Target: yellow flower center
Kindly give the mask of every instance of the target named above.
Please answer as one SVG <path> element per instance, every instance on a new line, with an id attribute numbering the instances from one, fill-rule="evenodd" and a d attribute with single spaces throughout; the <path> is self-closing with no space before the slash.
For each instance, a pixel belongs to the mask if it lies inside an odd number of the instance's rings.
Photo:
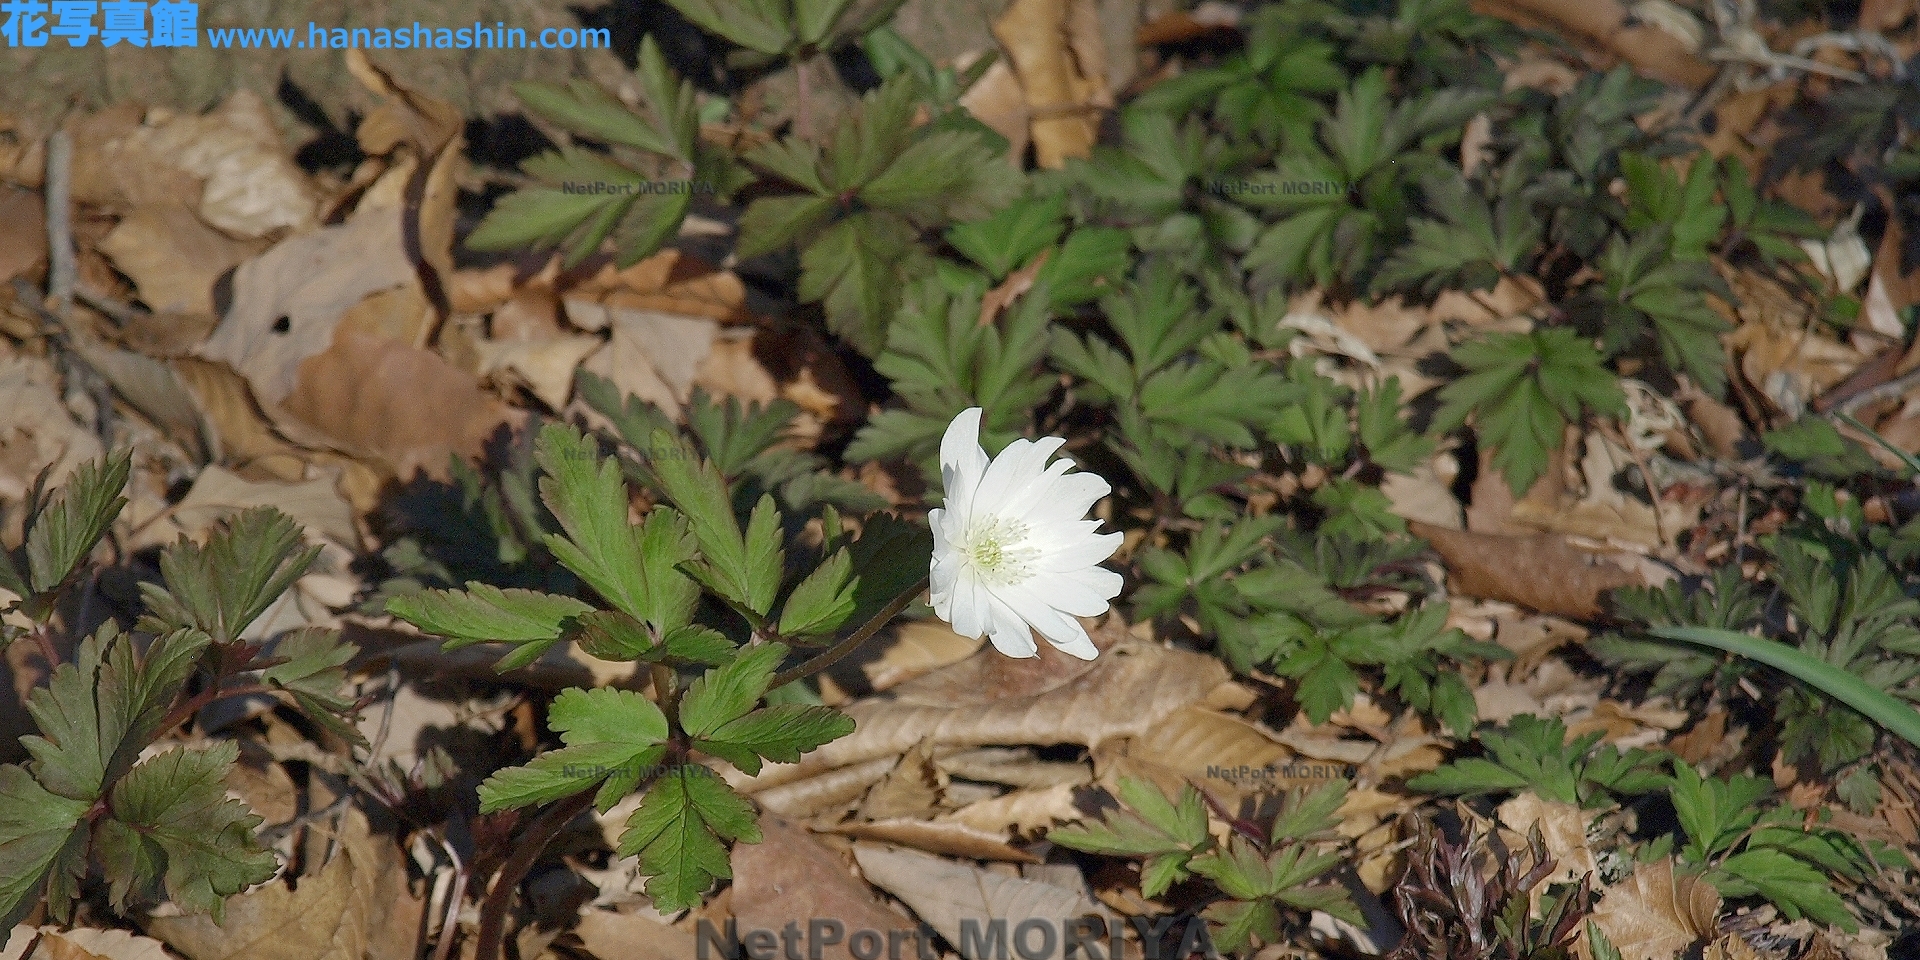
<path id="1" fill-rule="evenodd" d="M 960 548 L 962 553 L 983 579 L 996 583 L 1010 583 L 1026 578 L 1031 561 L 1039 551 L 1024 544 L 1029 531 L 1028 525 L 1017 520 L 992 515 L 977 521 L 970 528 L 965 542 Z"/>

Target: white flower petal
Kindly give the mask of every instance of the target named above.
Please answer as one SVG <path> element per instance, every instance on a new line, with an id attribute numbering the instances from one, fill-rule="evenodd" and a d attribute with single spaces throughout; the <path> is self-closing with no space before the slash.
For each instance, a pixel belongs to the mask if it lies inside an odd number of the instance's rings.
<path id="1" fill-rule="evenodd" d="M 983 596 L 992 611 L 992 628 L 990 639 L 996 649 L 1006 656 L 1017 658 L 1029 658 L 1037 655 L 1038 648 L 1032 637 L 1032 631 L 1027 622 L 1010 607 L 983 590 Z"/>
<path id="2" fill-rule="evenodd" d="M 1015 496 L 1042 477 L 1048 458 L 1066 441 L 1057 437 L 1047 437 L 1036 442 L 1017 438 L 993 460 L 980 482 L 974 503 L 984 512 L 988 510 L 1001 515 L 1011 515 L 1008 505 Z"/>
<path id="3" fill-rule="evenodd" d="M 1043 551 L 1035 566 L 1036 573 L 1053 573 L 1073 571 L 1092 566 L 1110 558 L 1124 541 L 1123 534 L 1116 533 L 1082 535 Z"/>
<path id="4" fill-rule="evenodd" d="M 1124 585 L 1124 580 L 1119 573 L 1099 566 L 1091 566 L 1076 570 L 1057 573 L 1050 576 L 1049 583 L 1071 582 L 1087 589 L 1109 602 L 1120 592 Z"/>
<path id="5" fill-rule="evenodd" d="M 1049 497 L 1058 479 L 1074 466 L 1072 459 L 1062 458 L 1047 466 L 1042 473 L 1013 494 L 1006 502 L 1002 509 L 1003 515 L 1025 519 L 1039 505 Z"/>
<path id="6" fill-rule="evenodd" d="M 946 494 L 946 506 L 963 525 L 971 515 L 975 492 L 990 463 L 985 452 L 978 442 L 982 408 L 974 407 L 964 411 L 955 418 L 943 436 L 940 453 L 943 483 Z"/>
<path id="7" fill-rule="evenodd" d="M 1055 479 L 1045 494 L 1023 512 L 1028 523 L 1037 523 L 1079 519 L 1085 516 L 1091 506 L 1112 491 L 1109 483 L 1095 474 L 1082 472 L 1065 475 Z"/>
<path id="8" fill-rule="evenodd" d="M 989 617 L 988 600 L 985 589 L 974 576 L 964 573 L 959 578 L 955 586 L 949 621 L 956 633 L 969 638 L 977 639 L 985 632 Z"/>

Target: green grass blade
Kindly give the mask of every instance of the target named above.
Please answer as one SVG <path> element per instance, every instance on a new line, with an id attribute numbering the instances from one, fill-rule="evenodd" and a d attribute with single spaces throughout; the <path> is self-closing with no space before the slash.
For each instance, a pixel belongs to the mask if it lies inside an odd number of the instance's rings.
<path id="1" fill-rule="evenodd" d="M 1832 696 L 1912 743 L 1920 746 L 1920 711 L 1871 685 L 1858 677 L 1790 646 L 1728 630 L 1693 627 L 1660 627 L 1649 630 L 1652 636 L 1704 645 L 1731 652 L 1782 670 Z"/>

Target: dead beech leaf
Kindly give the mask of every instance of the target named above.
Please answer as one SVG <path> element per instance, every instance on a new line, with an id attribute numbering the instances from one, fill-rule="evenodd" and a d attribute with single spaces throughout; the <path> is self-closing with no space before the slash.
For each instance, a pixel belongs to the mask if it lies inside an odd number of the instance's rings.
<path id="1" fill-rule="evenodd" d="M 994 23 L 992 31 L 1007 53 L 1034 117 L 1030 125 L 1038 164 L 1045 169 L 1061 169 L 1068 158 L 1088 156 L 1098 134 L 1098 109 L 1112 105 L 1112 94 L 1107 88 L 1105 55 L 1092 0 L 1016 0 Z"/>
<path id="2" fill-rule="evenodd" d="M 1026 700 L 1061 688 L 1095 670 L 1101 660 L 1084 661 L 1066 655 L 1049 644 L 1041 646 L 1035 657 L 1018 659 L 1006 657 L 986 645 L 978 646 L 972 655 L 932 673 L 900 684 L 892 689 L 894 700 L 904 704 L 941 707 L 961 707 L 992 702 Z M 1103 653 L 1122 641 L 1124 630 L 1116 616 L 1097 626 L 1086 620 L 1091 641 Z"/>
<path id="3" fill-rule="evenodd" d="M 707 318 L 675 315 L 652 310 L 607 307 L 589 300 L 571 298 L 565 302 L 568 317 L 578 326 L 584 317 L 593 317 L 612 329 L 608 343 L 586 359 L 580 368 L 613 382 L 623 395 L 635 396 L 677 416 L 682 406 L 688 401 L 701 364 L 712 351 L 720 330 L 716 322 Z"/>
<path id="4" fill-rule="evenodd" d="M 960 824 L 999 835 L 1016 834 L 1025 836 L 1034 835 L 1056 824 L 1080 819 L 1085 815 L 1076 808 L 1074 798 L 1081 784 L 1059 783 L 1044 787 L 1014 791 L 1001 796 L 980 800 L 936 819 L 940 822 Z"/>
<path id="5" fill-rule="evenodd" d="M 14 927 L 5 946 L 0 949 L 0 960 L 175 960 L 160 941 L 123 930 L 82 927 L 64 930 L 51 926 L 36 928 L 26 924 Z"/>
<path id="6" fill-rule="evenodd" d="M 1210 791 L 1241 795 L 1304 785 L 1302 779 L 1281 775 L 1270 768 L 1285 768 L 1294 753 L 1249 721 L 1189 705 L 1166 716 L 1145 733 L 1126 744 L 1125 753 L 1135 759 L 1159 765 L 1177 772 L 1190 782 L 1206 786 Z"/>
<path id="7" fill-rule="evenodd" d="M 987 783 L 999 783 L 1017 787 L 1039 788 L 1060 785 L 1079 785 L 1092 782 L 1092 771 L 1085 762 L 1045 761 L 1032 748 L 985 747 L 956 751 L 935 757 L 935 763 L 951 777 Z"/>
<path id="8" fill-rule="evenodd" d="M 857 724 L 855 733 L 820 748 L 799 764 L 770 765 L 759 777 L 735 781 L 735 786 L 751 791 L 801 779 L 820 770 L 899 754 L 928 737 L 940 745 L 979 746 L 991 744 L 1077 744 L 1092 748 L 1112 739 L 1143 736 L 1172 712 L 1204 698 L 1208 692 L 1229 678 L 1225 667 L 1215 658 L 1126 638 L 1093 662 L 1092 668 L 1062 686 L 1026 697 L 990 699 L 987 687 L 972 703 L 945 705 L 892 698 L 864 700 L 845 709 Z M 936 681 L 944 673 L 961 669 L 978 676 L 982 669 L 965 661 L 917 682 Z"/>
<path id="9" fill-rule="evenodd" d="M 944 795 L 948 780 L 947 774 L 933 763 L 931 745 L 924 742 L 903 754 L 894 768 L 868 791 L 855 812 L 860 819 L 873 820 L 901 817 L 923 817 L 938 813 L 944 804 Z"/>
<path id="10" fill-rule="evenodd" d="M 239 267 L 233 279 L 234 302 L 227 315 L 196 353 L 205 359 L 225 361 L 248 380 L 261 404 L 270 407 L 281 402 L 296 389 L 302 362 L 329 349 L 343 314 L 370 295 L 418 282 L 402 248 L 400 217 L 394 212 L 369 211 L 339 225 L 292 237 Z"/>
<path id="11" fill-rule="evenodd" d="M 736 398 L 745 403 L 765 406 L 780 397 L 781 391 L 773 377 L 755 356 L 756 330 L 724 330 L 716 337 L 709 352 L 696 369 L 694 384 L 711 396 Z"/>
<path id="12" fill-rule="evenodd" d="M 1711 885 L 1695 877 L 1675 874 L 1674 861 L 1668 858 L 1655 863 L 1638 865 L 1630 879 L 1606 888 L 1592 916 L 1625 960 L 1670 960 L 1715 932 L 1721 898 Z"/>
<path id="13" fill-rule="evenodd" d="M 51 464 L 54 468 L 48 479 L 48 489 L 56 489 L 78 465 L 102 456 L 105 450 L 97 436 L 77 422 L 62 400 L 58 374 L 51 362 L 41 357 L 0 355 L 0 501 L 21 501 L 42 469 Z"/>
<path id="14" fill-rule="evenodd" d="M 764 839 L 760 844 L 736 844 L 732 853 L 734 915 L 743 931 L 753 929 L 778 930 L 796 918 L 834 919 L 840 921 L 848 932 L 866 929 L 884 931 L 913 929 L 914 923 L 886 908 L 867 886 L 853 875 L 842 855 L 811 835 L 805 828 L 774 816 L 762 816 L 760 823 Z M 822 957 L 840 960 L 853 957 L 848 942 L 824 946 Z"/>
<path id="15" fill-rule="evenodd" d="M 1009 844 L 1008 832 L 1004 827 L 984 826 L 947 817 L 928 819 L 903 817 L 878 820 L 850 822 L 823 827 L 824 831 L 864 840 L 884 842 L 932 853 L 974 860 L 1034 863 L 1042 858 Z M 980 801 L 970 807 L 990 801 Z M 1067 806 L 1071 812 L 1070 797 Z"/>
<path id="16" fill-rule="evenodd" d="M 1608 590 L 1648 584 L 1645 576 L 1575 547 L 1559 535 L 1507 536 L 1451 530 L 1411 520 L 1408 528 L 1417 536 L 1428 541 L 1443 558 L 1460 593 L 1516 603 L 1540 612 L 1578 619 L 1592 618 L 1601 612 L 1601 599 Z"/>
<path id="17" fill-rule="evenodd" d="M 252 90 L 239 89 L 205 116 L 174 116 L 156 109 L 149 117 L 157 120 L 127 136 L 117 163 L 131 165 L 121 181 L 152 177 L 155 169 L 183 171 L 202 184 L 192 203 L 201 220 L 237 238 L 260 238 L 277 231 L 298 230 L 314 224 L 318 197 L 308 178 L 290 156 L 265 100 Z M 131 198 L 136 207 L 144 196 L 177 201 L 183 194 L 156 186 L 136 187 Z"/>
<path id="18" fill-rule="evenodd" d="M 1027 920 L 1039 920 L 1057 931 L 1062 923 L 1090 915 L 1102 917 L 1110 924 L 1115 922 L 1106 909 L 1078 890 L 1039 881 L 1017 878 L 917 852 L 860 843 L 854 846 L 855 857 L 865 878 L 907 904 L 915 914 L 951 942 L 959 943 L 962 919 L 978 924 L 1003 919 L 1010 932 Z"/>
<path id="19" fill-rule="evenodd" d="M 572 929 L 585 949 L 600 960 L 680 960 L 696 954 L 700 947 L 696 935 L 640 914 L 589 908 L 583 910 L 578 924 Z"/>
<path id="20" fill-rule="evenodd" d="M 0 282 L 7 282 L 38 269 L 46 261 L 47 245 L 44 201 L 38 193 L 10 184 L 0 184 Z"/>
<path id="21" fill-rule="evenodd" d="M 891 638 L 883 643 L 870 643 L 843 664 L 849 674 L 854 667 L 864 676 L 866 688 L 872 692 L 883 692 L 912 679 L 965 660 L 979 650 L 986 641 L 981 638 L 966 638 L 956 633 L 947 625 L 934 619 L 919 621 L 898 621 Z M 835 681 L 837 687 L 859 682 L 850 675 L 846 683 Z M 831 671 L 825 679 L 834 680 Z"/>
<path id="22" fill-rule="evenodd" d="M 291 888 L 278 879 L 227 900 L 225 925 L 216 925 L 210 916 L 148 917 L 145 928 L 190 960 L 357 960 L 412 956 L 424 904 L 409 888 L 406 862 L 389 837 L 371 834 L 365 816 L 350 806 L 343 818 L 334 857 Z"/>
<path id="23" fill-rule="evenodd" d="M 296 389 L 283 399 L 281 409 L 306 428 L 327 437 L 354 454 L 380 462 L 394 476 L 408 479 L 418 471 L 445 480 L 450 455 L 477 456 L 489 436 L 502 426 L 517 427 L 527 416 L 479 389 L 470 376 L 430 351 L 352 331 L 341 331 L 331 347 L 301 363 Z"/>
<path id="24" fill-rule="evenodd" d="M 737 275 L 670 247 L 621 271 L 607 261 L 585 281 L 565 288 L 564 295 L 598 301 L 609 307 L 653 311 L 687 317 L 701 317 L 725 323 L 745 323 L 753 319 L 746 307 L 746 288 Z"/>
<path id="25" fill-rule="evenodd" d="M 740 789 L 751 794 L 759 805 L 768 810 L 793 818 L 805 818 L 853 802 L 895 767 L 897 760 L 884 756 L 869 761 L 817 772 L 813 775 L 772 786 L 757 789 L 750 783 Z M 608 842 L 617 842 L 618 831 L 624 828 L 623 824 L 616 826 L 614 839 Z"/>
<path id="26" fill-rule="evenodd" d="M 1555 868 L 1533 891 L 1536 903 L 1546 887 L 1554 884 L 1575 882 L 1598 869 L 1593 852 L 1585 839 L 1593 816 L 1578 805 L 1547 801 L 1530 791 L 1522 793 L 1500 805 L 1496 813 L 1502 825 L 1525 837 L 1533 826 L 1538 825 L 1549 856 L 1557 862 Z"/>
<path id="27" fill-rule="evenodd" d="M 979 315 L 978 326 L 984 328 L 995 322 L 1002 313 L 1031 288 L 1041 269 L 1049 257 L 1051 250 L 1043 250 L 1032 262 L 1008 275 L 1001 283 L 983 296 Z"/>
<path id="28" fill-rule="evenodd" d="M 541 402 L 556 411 L 565 407 L 571 394 L 576 370 L 588 355 L 601 347 L 600 339 L 590 336 L 555 336 L 537 340 L 517 339 L 479 341 L 476 345 L 480 358 L 479 375 L 486 376 L 509 371 L 518 377 Z"/>
<path id="29" fill-rule="evenodd" d="M 320 477 L 297 483 L 250 481 L 217 465 L 204 469 L 184 498 L 172 508 L 169 524 L 155 523 L 136 543 L 140 545 L 171 543 L 183 534 L 197 540 L 216 522 L 253 507 L 273 506 L 302 525 L 313 538 L 326 538 L 357 552 L 361 543 L 352 508 L 342 496 L 333 477 Z"/>
<path id="30" fill-rule="evenodd" d="M 117 268 L 133 280 L 141 300 L 154 312 L 205 314 L 215 313 L 214 288 L 219 278 L 231 268 L 259 252 L 265 244 L 235 240 L 208 225 L 183 205 L 175 203 L 137 208 L 99 242 L 98 249 L 112 259 Z"/>
<path id="31" fill-rule="evenodd" d="M 1018 167 L 1030 141 L 1032 116 L 1018 78 L 1004 58 L 996 58 L 980 78 L 961 98 L 959 103 L 969 114 L 1009 141 L 1009 161 Z M 955 62 L 956 69 L 965 69 L 975 58 Z"/>

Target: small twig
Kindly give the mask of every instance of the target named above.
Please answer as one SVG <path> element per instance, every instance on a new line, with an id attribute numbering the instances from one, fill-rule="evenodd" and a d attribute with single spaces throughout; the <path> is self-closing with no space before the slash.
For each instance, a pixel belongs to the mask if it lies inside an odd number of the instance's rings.
<path id="1" fill-rule="evenodd" d="M 480 920 L 474 960 L 500 960 L 505 934 L 505 923 L 514 892 L 547 846 L 574 818 L 592 806 L 596 791 L 589 789 L 554 803 L 542 814 L 516 842 L 513 853 L 495 874 L 491 885 L 482 901 L 479 912 Z"/>
<path id="2" fill-rule="evenodd" d="M 280 688 L 257 684 L 250 684 L 226 689 L 213 687 L 182 703 L 164 717 L 156 730 L 156 735 L 170 731 L 188 719 L 199 710 L 220 699 L 255 694 L 269 694 L 281 692 Z"/>
<path id="3" fill-rule="evenodd" d="M 263 827 L 256 835 L 263 845 L 268 845 L 301 827 L 333 816 L 343 811 L 350 805 L 352 798 L 349 794 L 341 796 L 328 806 L 299 815 L 283 823 Z"/>
<path id="4" fill-rule="evenodd" d="M 73 139 L 66 130 L 57 130 L 48 137 L 45 178 L 45 205 L 50 257 L 48 294 L 52 299 L 58 319 L 64 322 L 70 314 L 76 284 L 77 262 L 73 241 L 71 214 L 71 180 L 73 153 Z"/>
<path id="5" fill-rule="evenodd" d="M 1633 442 L 1624 429 L 1610 422 L 1602 422 L 1600 426 L 1603 433 L 1622 446 L 1633 460 L 1640 474 L 1651 504 L 1654 529 L 1661 548 L 1670 546 L 1661 513 L 1661 495 L 1651 471 L 1649 461 Z"/>
<path id="6" fill-rule="evenodd" d="M 451 886 L 439 937 L 434 947 L 433 960 L 446 960 L 450 956 L 455 938 L 460 910 L 463 903 L 470 876 L 470 869 L 459 856 L 453 845 L 443 837 L 435 835 L 453 863 L 455 872 Z"/>
<path id="7" fill-rule="evenodd" d="M 776 674 L 767 688 L 774 691 L 787 684 L 813 675 L 828 668 L 855 650 L 909 605 L 929 585 L 929 578 L 923 576 L 915 585 L 904 591 L 851 635 L 821 654 L 790 669 Z"/>
<path id="8" fill-rule="evenodd" d="M 1744 545 L 1746 537 L 1749 489 L 1746 478 L 1740 480 L 1734 557 L 1736 570 L 1744 570 Z"/>
<path id="9" fill-rule="evenodd" d="M 1838 414 L 1850 414 L 1864 406 L 1882 399 L 1904 393 L 1906 389 L 1920 383 L 1920 367 L 1912 370 L 1870 388 L 1860 391 L 1833 404 L 1829 411 Z"/>
<path id="10" fill-rule="evenodd" d="M 123 327 L 141 317 L 143 312 L 128 304 L 123 303 L 94 292 L 85 285 L 76 283 L 74 295 L 79 301 L 110 318 Z"/>
<path id="11" fill-rule="evenodd" d="M 380 754 L 389 735 L 391 724 L 397 705 L 397 692 L 401 680 L 400 671 L 397 666 L 391 666 L 386 674 L 386 705 L 381 718 L 376 737 L 369 746 L 368 763 L 372 764 Z"/>
<path id="12" fill-rule="evenodd" d="M 45 623 L 36 623 L 29 632 L 38 646 L 50 672 L 58 668 L 63 661 L 52 641 Z"/>

